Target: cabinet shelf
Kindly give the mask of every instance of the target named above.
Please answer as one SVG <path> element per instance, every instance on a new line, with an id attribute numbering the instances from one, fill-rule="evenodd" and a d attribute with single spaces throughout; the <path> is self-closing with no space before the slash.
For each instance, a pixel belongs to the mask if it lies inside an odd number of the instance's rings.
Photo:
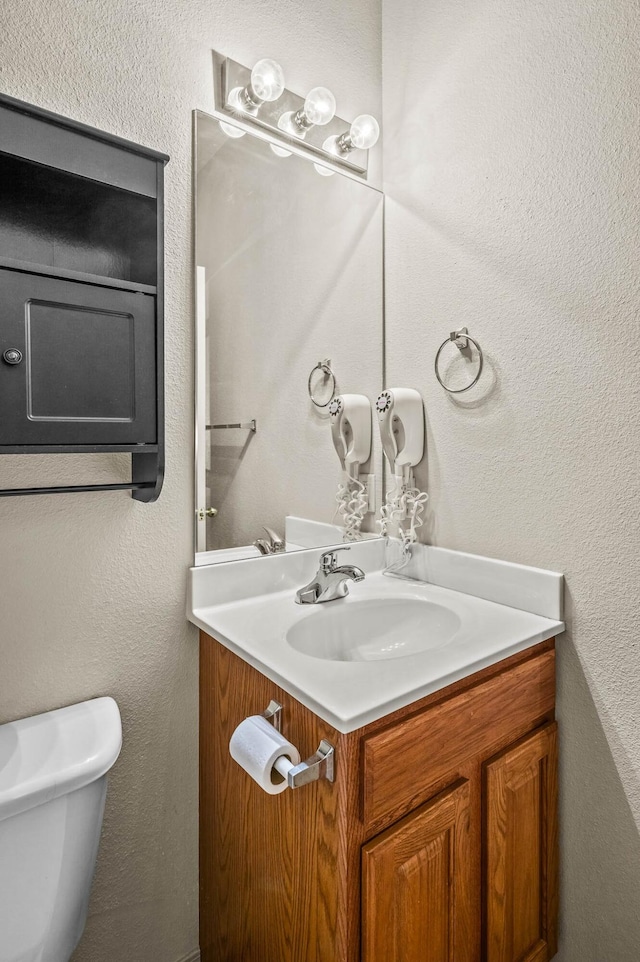
<path id="1" fill-rule="evenodd" d="M 0 449 L 0 453 L 21 455 L 32 454 L 81 454 L 85 453 L 96 454 L 123 453 L 140 453 L 155 454 L 159 452 L 158 444 L 86 444 L 66 445 L 62 452 L 59 445 L 34 444 L 14 445 L 3 445 Z"/>
<path id="2" fill-rule="evenodd" d="M 3 152 L 0 135 L 0 256 L 39 265 L 54 272 L 60 269 L 153 286 L 157 283 L 156 239 L 158 218 L 156 198 L 144 195 Z"/>
<path id="3" fill-rule="evenodd" d="M 152 295 L 156 295 L 158 286 L 133 282 L 129 280 L 75 270 L 67 269 L 56 266 L 49 266 L 28 261 L 24 261 L 0 255 L 0 268 L 42 275 L 60 279 L 66 279 L 93 285 Z"/>

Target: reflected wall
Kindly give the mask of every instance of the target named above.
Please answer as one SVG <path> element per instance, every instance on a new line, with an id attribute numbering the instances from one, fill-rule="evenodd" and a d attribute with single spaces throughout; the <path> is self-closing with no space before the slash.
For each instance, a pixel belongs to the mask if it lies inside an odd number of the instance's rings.
<path id="1" fill-rule="evenodd" d="M 382 262 L 383 199 L 381 193 L 364 183 L 339 174 L 323 176 L 310 159 L 294 154 L 285 157 L 275 154 L 269 141 L 250 134 L 237 138 L 227 135 L 213 116 L 196 113 L 196 257 L 198 288 L 200 416 L 198 430 L 199 508 L 216 508 L 216 517 L 196 519 L 198 549 L 209 551 L 247 547 L 264 535 L 264 524 L 283 535 L 287 515 L 327 524 L 333 522 L 341 467 L 332 444 L 328 409 L 314 406 L 308 394 L 309 373 L 320 360 L 329 359 L 337 381 L 337 393 L 364 393 L 373 401 L 382 386 L 383 342 Z M 381 475 L 381 459 L 375 431 L 372 458 L 360 470 Z M 330 383 L 313 376 L 320 402 L 330 397 Z M 256 429 L 214 427 L 225 424 L 248 424 L 255 420 Z M 327 538 L 320 531 L 319 544 L 331 543 L 341 538 Z M 364 528 L 373 529 L 373 515 L 366 515 Z"/>

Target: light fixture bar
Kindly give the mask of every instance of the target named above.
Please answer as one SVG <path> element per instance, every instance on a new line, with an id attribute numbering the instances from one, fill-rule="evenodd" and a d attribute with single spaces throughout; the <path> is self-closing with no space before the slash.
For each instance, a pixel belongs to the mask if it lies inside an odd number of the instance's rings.
<path id="1" fill-rule="evenodd" d="M 266 131 L 286 148 L 290 144 L 317 159 L 329 161 L 333 164 L 366 179 L 368 170 L 368 151 L 355 149 L 344 155 L 337 154 L 322 147 L 328 138 L 341 136 L 350 130 L 350 122 L 335 115 L 328 124 L 310 127 L 303 140 L 278 127 L 278 122 L 282 115 L 290 111 L 294 115 L 304 112 L 305 98 L 285 88 L 282 94 L 276 101 L 262 103 L 257 113 L 241 111 L 229 101 L 229 96 L 234 90 L 247 88 L 251 79 L 251 69 L 214 51 L 213 56 L 215 109 L 220 112 L 241 121 L 249 127 L 254 126 Z"/>

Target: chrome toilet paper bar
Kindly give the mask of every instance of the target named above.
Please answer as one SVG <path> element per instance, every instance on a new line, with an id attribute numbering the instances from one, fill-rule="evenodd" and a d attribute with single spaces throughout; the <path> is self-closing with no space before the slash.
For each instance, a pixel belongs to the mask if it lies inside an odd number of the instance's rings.
<path id="1" fill-rule="evenodd" d="M 262 714 L 265 719 L 273 724 L 274 728 L 279 732 L 281 732 L 282 723 L 281 714 L 284 706 L 272 699 L 266 709 Z"/>
<path id="2" fill-rule="evenodd" d="M 274 766 L 283 777 L 287 780 L 289 788 L 293 789 L 324 778 L 333 783 L 335 779 L 335 749 L 328 740 L 322 739 L 315 753 L 307 759 L 294 766 L 284 757 L 277 760 Z M 283 706 L 275 700 L 271 700 L 267 708 L 263 713 L 263 717 L 272 723 L 277 730 L 281 732 L 281 717 Z"/>
<path id="3" fill-rule="evenodd" d="M 316 752 L 306 760 L 291 768 L 287 773 L 287 780 L 290 788 L 296 788 L 324 778 L 331 782 L 334 782 L 334 761 L 335 751 L 333 746 L 326 740 L 322 739 Z"/>

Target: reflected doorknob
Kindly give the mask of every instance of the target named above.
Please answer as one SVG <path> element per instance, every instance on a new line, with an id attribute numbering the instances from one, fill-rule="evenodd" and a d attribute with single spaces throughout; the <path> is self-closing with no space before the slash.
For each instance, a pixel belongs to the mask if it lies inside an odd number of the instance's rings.
<path id="1" fill-rule="evenodd" d="M 212 518 L 216 517 L 218 513 L 218 510 L 212 507 L 208 508 L 200 508 L 198 512 L 198 516 L 199 520 L 203 520 L 207 517 Z"/>

